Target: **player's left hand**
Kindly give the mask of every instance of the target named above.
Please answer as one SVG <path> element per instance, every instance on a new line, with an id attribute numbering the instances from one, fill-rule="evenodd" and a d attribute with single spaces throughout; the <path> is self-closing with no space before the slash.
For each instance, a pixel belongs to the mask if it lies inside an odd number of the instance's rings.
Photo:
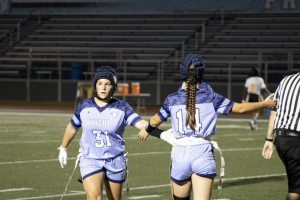
<path id="1" fill-rule="evenodd" d="M 149 135 L 149 134 L 145 129 L 144 127 L 143 127 L 138 134 L 138 136 L 142 141 L 146 141 L 146 139 Z"/>
<path id="2" fill-rule="evenodd" d="M 272 155 L 273 151 L 273 143 L 268 141 L 266 141 L 263 148 L 262 155 L 265 159 L 270 159 Z"/>

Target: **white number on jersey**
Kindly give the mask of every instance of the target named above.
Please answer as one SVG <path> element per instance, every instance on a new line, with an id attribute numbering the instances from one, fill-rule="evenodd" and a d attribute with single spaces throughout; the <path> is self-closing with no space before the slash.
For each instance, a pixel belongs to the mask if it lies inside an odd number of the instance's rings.
<path id="1" fill-rule="evenodd" d="M 104 145 L 104 140 L 101 136 L 102 131 L 98 130 L 93 130 L 93 134 L 96 135 L 96 141 L 98 141 L 94 143 L 97 148 L 102 148 Z M 106 132 L 102 132 L 105 134 L 106 142 L 106 146 L 112 146 L 112 145 L 108 136 L 108 131 L 104 131 Z"/>
<path id="2" fill-rule="evenodd" d="M 182 111 L 181 108 L 178 112 L 177 110 L 176 116 L 178 120 L 178 131 L 181 135 L 185 135 L 184 129 L 183 124 L 184 126 L 183 120 Z M 200 121 L 200 109 L 198 108 L 197 107 L 195 115 L 196 125 L 195 130 L 196 134 L 200 132 L 200 128 L 202 128 L 202 123 Z M 190 129 L 189 125 L 188 124 L 187 128 Z"/>

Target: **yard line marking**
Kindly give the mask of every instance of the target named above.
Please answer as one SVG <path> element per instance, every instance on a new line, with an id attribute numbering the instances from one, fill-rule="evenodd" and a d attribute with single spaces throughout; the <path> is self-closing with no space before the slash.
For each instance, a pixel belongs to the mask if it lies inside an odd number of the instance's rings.
<path id="1" fill-rule="evenodd" d="M 245 177 L 227 178 L 223 179 L 225 182 L 225 180 L 229 181 L 234 180 L 247 179 L 260 178 L 271 177 L 284 176 L 287 174 L 269 174 L 271 175 L 267 175 L 253 176 Z M 24 198 L 12 199 L 8 199 L 11 200 L 23 200 L 40 199 L 56 197 L 61 197 L 61 194 L 57 195 L 51 195 L 47 196 L 31 197 Z M 155 188 L 159 187 L 163 187 L 170 186 L 170 184 L 166 184 L 164 185 L 160 185 L 146 186 L 134 188 L 130 188 L 130 190 L 143 189 Z M 84 192 L 76 191 L 76 193 L 69 194 L 65 194 L 65 196 L 67 196 L 82 195 L 86 193 Z M 217 199 L 220 200 L 231 200 L 229 199 Z M 216 180 L 214 180 L 215 183 L 219 182 Z M 126 190 L 125 188 L 124 190 Z"/>
<path id="2" fill-rule="evenodd" d="M 13 188 L 15 189 L 10 189 L 0 190 L 0 192 L 5 192 L 18 191 L 31 190 L 33 190 L 33 188 Z"/>
<path id="3" fill-rule="evenodd" d="M 150 198 L 151 196 L 151 198 L 155 197 L 159 197 L 162 195 L 149 195 L 147 196 L 140 196 L 130 197 L 127 199 L 137 199 Z"/>
<path id="4" fill-rule="evenodd" d="M 239 139 L 239 141 L 251 141 L 255 139 L 253 138 L 243 138 Z"/>
<path id="5" fill-rule="evenodd" d="M 61 194 L 57 195 L 51 195 L 47 196 L 31 197 L 22 198 L 14 199 L 8 199 L 11 200 L 24 200 L 39 199 L 49 198 L 56 197 L 60 197 L 63 195 Z M 66 194 L 63 196 L 71 196 L 80 195 L 84 195 L 87 193 L 83 192 L 81 193 L 77 192 L 79 193 Z"/>
<path id="6" fill-rule="evenodd" d="M 226 178 L 222 179 L 225 181 L 225 180 L 229 181 L 234 180 L 249 179 L 260 178 L 271 177 L 284 176 L 287 174 L 285 173 L 283 174 L 276 174 L 264 175 L 254 176 L 244 177 L 228 178 Z"/>
<path id="7" fill-rule="evenodd" d="M 4 162 L 0 162 L 0 165 L 5 164 L 16 164 L 25 163 L 40 162 L 57 161 L 58 161 L 58 157 L 57 159 L 38 160 L 20 161 Z M 135 156 L 144 155 L 161 154 L 169 154 L 171 153 L 171 149 L 170 151 L 160 152 L 153 152 L 137 153 L 133 153 L 127 155 L 129 156 Z M 222 151 L 245 151 L 258 150 L 262 150 L 262 148 L 238 148 L 236 149 L 222 149 Z M 70 160 L 74 160 L 78 158 L 76 157 L 71 157 L 67 159 Z"/>
<path id="8" fill-rule="evenodd" d="M 31 133 L 46 133 L 48 131 L 31 131 Z"/>
<path id="9" fill-rule="evenodd" d="M 243 122 L 249 122 L 250 121 L 250 117 L 249 119 L 233 118 L 227 117 L 229 118 L 218 118 L 217 121 L 228 121 Z M 258 119 L 255 121 L 260 122 L 268 122 L 268 119 Z"/>
<path id="10" fill-rule="evenodd" d="M 257 150 L 261 150 L 264 148 L 240 148 L 236 149 L 222 149 L 222 153 L 224 151 L 246 151 Z"/>
<path id="11" fill-rule="evenodd" d="M 24 112 L 0 112 L 0 115 L 20 115 L 25 116 L 23 115 L 29 116 L 27 115 L 42 116 L 61 116 L 72 117 L 73 115 L 74 114 L 60 113 L 34 113 L 26 112 L 28 113 Z"/>

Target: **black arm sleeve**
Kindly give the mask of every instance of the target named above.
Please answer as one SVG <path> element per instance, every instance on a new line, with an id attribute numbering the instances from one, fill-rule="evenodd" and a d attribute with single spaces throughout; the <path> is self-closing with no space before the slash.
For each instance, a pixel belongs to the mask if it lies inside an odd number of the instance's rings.
<path id="1" fill-rule="evenodd" d="M 154 130 L 150 132 L 150 135 L 154 136 L 160 139 L 160 137 L 161 133 L 165 130 L 158 129 L 160 128 L 155 128 Z"/>

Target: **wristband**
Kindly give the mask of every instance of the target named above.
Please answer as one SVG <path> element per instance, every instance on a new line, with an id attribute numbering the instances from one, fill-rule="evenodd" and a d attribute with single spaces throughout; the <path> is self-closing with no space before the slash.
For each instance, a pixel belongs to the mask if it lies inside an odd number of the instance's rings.
<path id="1" fill-rule="evenodd" d="M 151 133 L 155 128 L 150 125 L 150 121 L 149 121 L 145 128 L 145 130 L 149 133 Z"/>
<path id="2" fill-rule="evenodd" d="M 156 137 L 160 139 L 161 139 L 160 136 L 162 132 L 163 132 L 165 131 L 158 128 L 156 128 L 149 134 Z"/>
<path id="3" fill-rule="evenodd" d="M 273 139 L 271 139 L 265 138 L 266 141 L 273 142 Z"/>

